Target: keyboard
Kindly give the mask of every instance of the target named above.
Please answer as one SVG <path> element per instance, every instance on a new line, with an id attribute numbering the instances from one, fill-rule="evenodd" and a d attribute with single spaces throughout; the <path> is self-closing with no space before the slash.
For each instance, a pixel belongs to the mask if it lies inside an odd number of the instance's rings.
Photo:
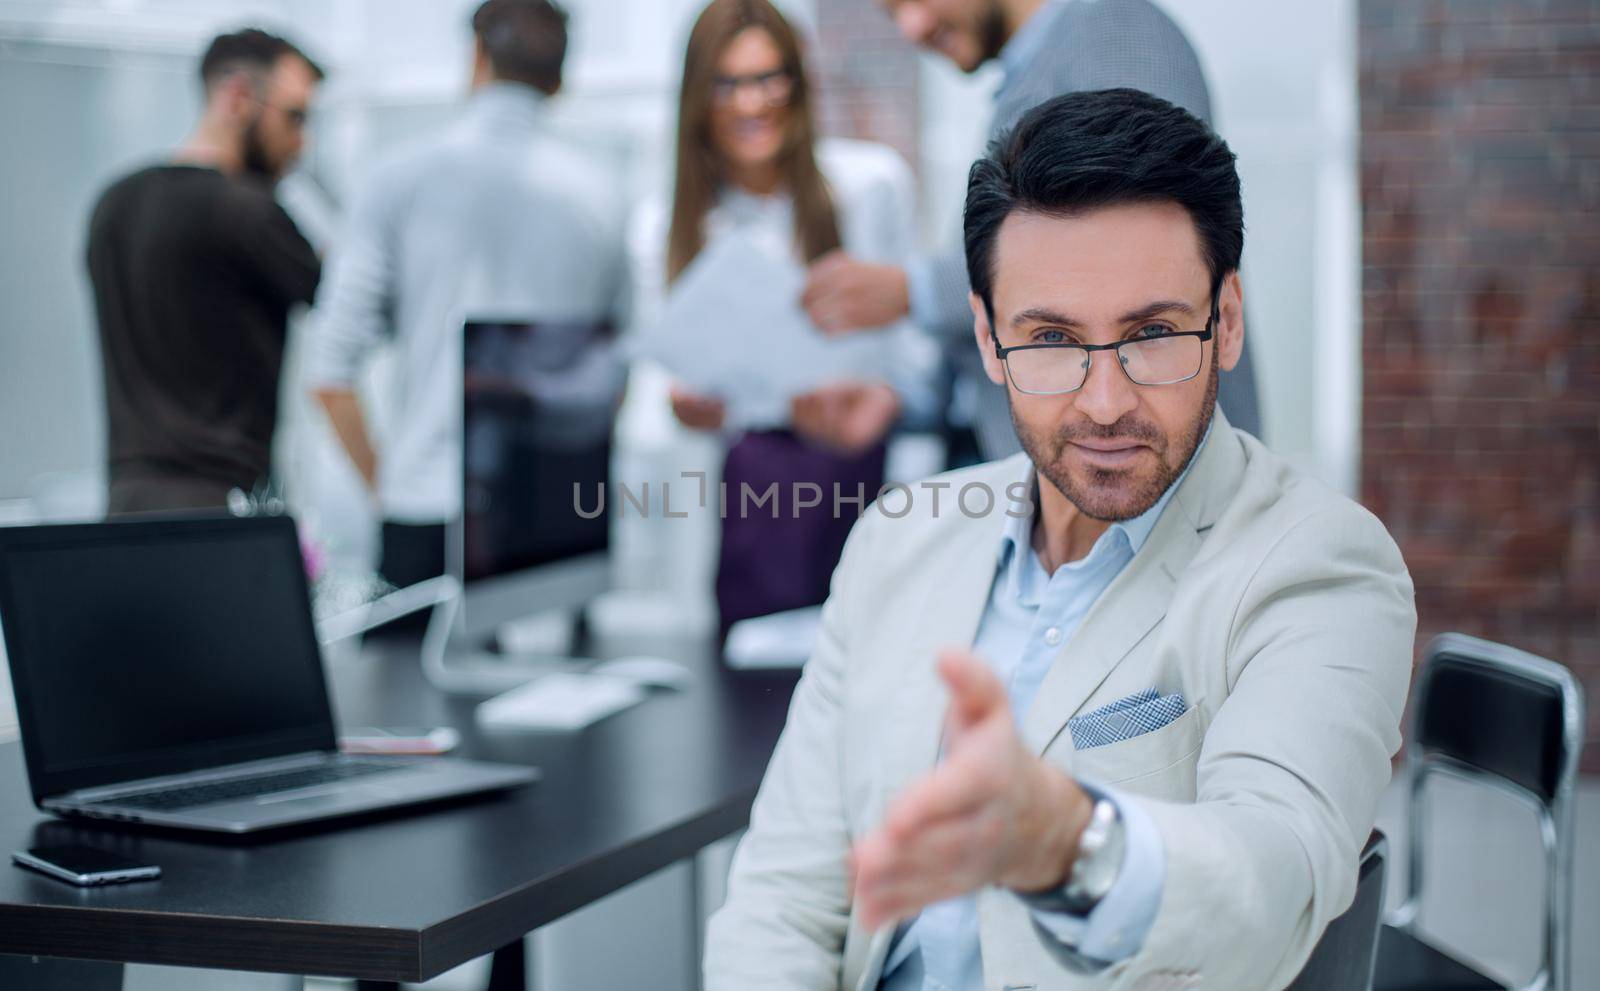
<path id="1" fill-rule="evenodd" d="M 529 684 L 480 703 L 475 714 L 478 724 L 488 729 L 573 731 L 641 702 L 647 697 L 647 689 L 629 679 L 615 676 L 558 672 L 545 675 Z"/>
<path id="2" fill-rule="evenodd" d="M 392 759 L 380 760 L 340 760 L 317 766 L 183 786 L 177 786 L 130 794 L 96 803 L 154 811 L 176 811 L 224 801 L 232 801 L 334 783 L 409 768 L 417 761 Z"/>

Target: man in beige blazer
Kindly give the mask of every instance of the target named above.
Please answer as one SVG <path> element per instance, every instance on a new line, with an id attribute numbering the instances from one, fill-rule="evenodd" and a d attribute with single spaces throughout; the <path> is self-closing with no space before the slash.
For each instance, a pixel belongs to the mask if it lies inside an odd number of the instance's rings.
<path id="1" fill-rule="evenodd" d="M 1030 112 L 973 167 L 966 203 L 966 244 L 976 341 L 995 387 L 1005 387 L 1025 453 L 881 495 L 853 530 L 824 610 L 821 639 L 805 670 L 732 869 L 727 903 L 711 920 L 704 968 L 711 989 L 1275 989 L 1292 982 L 1325 927 L 1353 898 L 1357 860 L 1388 778 L 1409 678 L 1415 623 L 1412 583 L 1384 526 L 1360 507 L 1288 466 L 1215 410 L 1218 371 L 1236 362 L 1243 339 L 1238 268 L 1243 236 L 1238 179 L 1228 146 L 1188 112 L 1132 89 L 1059 96 Z"/>

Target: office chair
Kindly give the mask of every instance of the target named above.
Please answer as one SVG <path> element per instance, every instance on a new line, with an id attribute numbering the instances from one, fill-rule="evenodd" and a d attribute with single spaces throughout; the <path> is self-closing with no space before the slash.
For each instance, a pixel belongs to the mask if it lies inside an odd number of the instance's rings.
<path id="1" fill-rule="evenodd" d="M 1494 789 L 1530 805 L 1538 818 L 1546 865 L 1544 933 L 1540 970 L 1517 991 L 1571 991 L 1570 964 L 1574 782 L 1583 741 L 1584 703 L 1581 689 L 1565 666 L 1503 645 L 1451 632 L 1435 638 L 1427 647 L 1415 691 L 1406 759 L 1410 780 L 1405 898 L 1380 931 L 1375 988 L 1379 991 L 1487 991 L 1504 988 L 1421 937 L 1416 929 L 1423 878 L 1423 850 L 1426 828 L 1423 786 L 1437 772 Z"/>
<path id="2" fill-rule="evenodd" d="M 1285 991 L 1369 991 L 1372 983 L 1387 871 L 1388 848 L 1387 839 L 1380 831 L 1373 830 L 1359 860 L 1357 889 L 1350 907 L 1329 924 L 1300 973 Z"/>

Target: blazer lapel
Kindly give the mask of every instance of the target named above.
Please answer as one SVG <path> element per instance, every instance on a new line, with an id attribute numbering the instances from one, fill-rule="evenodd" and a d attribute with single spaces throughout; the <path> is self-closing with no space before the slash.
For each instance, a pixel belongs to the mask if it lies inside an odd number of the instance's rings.
<path id="1" fill-rule="evenodd" d="M 1056 657 L 1023 721 L 1022 734 L 1038 755 L 1043 753 L 1114 669 L 1164 617 L 1179 579 L 1202 542 L 1202 534 L 1209 529 L 1236 489 L 1245 463 L 1240 442 L 1218 407 L 1210 433 L 1191 468 L 1144 545 L 1093 606 L 1075 634 Z"/>
<path id="2" fill-rule="evenodd" d="M 949 647 L 971 647 L 988 600 L 1005 520 L 1003 512 L 998 511 L 956 531 L 939 545 L 926 563 L 926 591 L 906 647 L 897 698 L 888 710 L 895 731 L 887 736 L 892 741 L 884 758 L 882 787 L 885 806 L 908 781 L 934 767 L 938 754 L 948 695 L 936 672 L 938 652 Z M 1028 461 L 1019 457 L 1018 478 L 1027 470 Z"/>
<path id="3" fill-rule="evenodd" d="M 903 660 L 896 699 L 886 708 L 892 731 L 883 759 L 879 809 L 886 809 L 900 790 L 916 777 L 931 770 L 937 762 L 947 701 L 946 691 L 936 672 L 937 652 L 948 647 L 971 647 L 989 597 L 1006 517 L 1000 510 L 954 532 L 950 538 L 939 545 L 925 565 L 926 589 Z M 861 990 L 876 985 L 896 927 L 886 925 L 872 936 L 867 949 L 866 964 L 856 987 Z M 1023 478 L 1031 467 L 1025 456 L 1018 456 L 1012 478 Z"/>
<path id="4" fill-rule="evenodd" d="M 1053 662 L 1023 720 L 1022 733 L 1036 754 L 1042 754 L 1111 672 L 1164 616 L 1179 574 L 1200 542 L 1192 528 L 1175 514 L 1168 508 L 1144 547 L 1098 599 L 1075 634 Z"/>

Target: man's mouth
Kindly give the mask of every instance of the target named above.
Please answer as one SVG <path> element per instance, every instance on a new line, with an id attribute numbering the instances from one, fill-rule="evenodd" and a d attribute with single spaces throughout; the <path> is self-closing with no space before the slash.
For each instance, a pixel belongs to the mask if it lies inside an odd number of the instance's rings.
<path id="1" fill-rule="evenodd" d="M 1081 440 L 1069 442 L 1070 446 L 1076 449 L 1079 458 L 1094 467 L 1112 469 L 1127 467 L 1135 461 L 1141 454 L 1150 449 L 1144 444 L 1132 440 L 1086 438 Z"/>

